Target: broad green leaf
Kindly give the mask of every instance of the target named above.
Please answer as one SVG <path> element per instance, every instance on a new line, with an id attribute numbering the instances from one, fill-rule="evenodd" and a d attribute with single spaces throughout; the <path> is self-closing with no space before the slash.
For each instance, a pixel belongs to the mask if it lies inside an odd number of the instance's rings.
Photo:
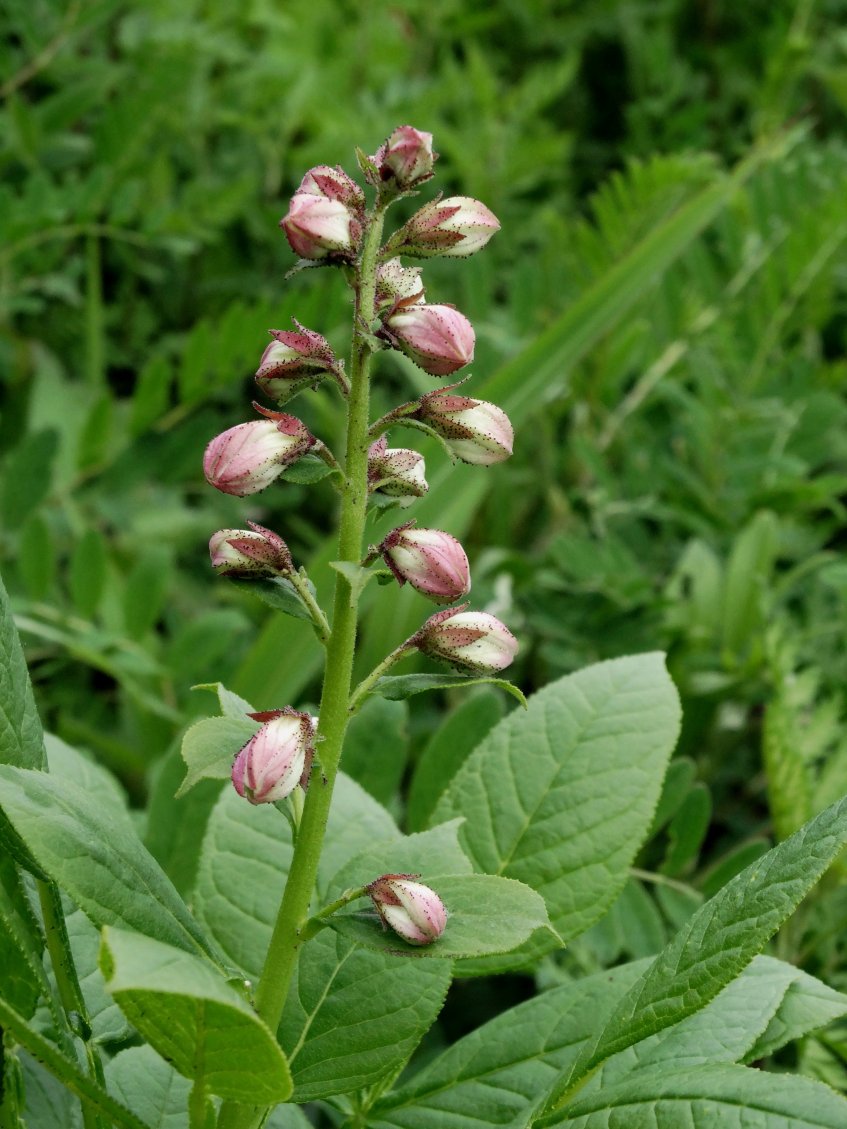
<path id="1" fill-rule="evenodd" d="M 248 1004 L 208 963 L 172 947 L 140 935 L 113 928 L 103 929 L 100 961 L 109 992 L 141 1035 L 186 1078 L 203 1078 L 210 1092 L 231 1100 L 259 1104 L 270 1104 L 288 1099 L 292 1089 L 287 1062 L 271 1032 Z"/>
<path id="2" fill-rule="evenodd" d="M 328 919 L 329 925 L 343 936 L 370 948 L 400 956 L 460 959 L 508 952 L 527 940 L 534 930 L 550 928 L 543 899 L 529 887 L 514 880 L 479 874 L 432 876 L 427 872 L 424 879 L 441 897 L 448 911 L 448 921 L 444 933 L 430 946 L 409 945 L 390 930 L 384 930 L 376 913 L 368 911 L 341 912 Z"/>
<path id="3" fill-rule="evenodd" d="M 294 1099 L 302 1101 L 374 1086 L 399 1071 L 441 1009 L 451 978 L 451 964 L 445 960 L 401 962 L 386 954 L 373 952 L 326 929 L 303 947 L 279 1031 L 279 1040 L 288 1058 L 294 1081 Z"/>
<path id="4" fill-rule="evenodd" d="M 370 844 L 335 873 L 328 886 L 329 897 L 337 897 L 346 889 L 367 884 L 381 875 L 389 873 L 411 873 L 421 875 L 424 882 L 428 881 L 427 875 L 434 873 L 454 875 L 466 875 L 472 873 L 472 866 L 460 844 L 460 830 L 462 821 L 457 819 L 426 831 L 406 836 L 393 837 L 387 842 Z"/>
<path id="5" fill-rule="evenodd" d="M 195 913 L 232 962 L 255 981 L 261 972 L 292 856 L 291 833 L 287 819 L 271 805 L 251 806 L 230 787 L 224 787 L 208 821 L 192 902 Z M 328 884 L 337 870 L 371 844 L 400 835 L 389 814 L 354 782 L 339 772 L 319 869 L 316 902 L 326 903 Z"/>
<path id="6" fill-rule="evenodd" d="M 454 674 L 410 674 L 397 676 L 384 676 L 378 679 L 370 691 L 371 694 L 378 694 L 390 700 L 402 700 L 420 693 L 438 690 L 454 689 L 479 685 L 494 685 L 515 697 L 522 705 L 526 706 L 526 700 L 521 690 L 513 684 L 504 679 L 486 676 Z"/>
<path id="7" fill-rule="evenodd" d="M 280 1104 L 272 1112 L 265 1123 L 263 1129 L 312 1129 L 312 1124 L 299 1106 L 292 1104 Z"/>
<path id="8" fill-rule="evenodd" d="M 317 456 L 304 455 L 297 462 L 286 468 L 280 477 L 283 481 L 292 483 L 308 485 L 318 482 L 333 472 L 332 468 Z"/>
<path id="9" fill-rule="evenodd" d="M 408 707 L 403 702 L 394 702 L 378 697 L 366 699 L 363 706 L 351 719 L 345 737 L 342 764 L 345 772 L 382 803 L 389 803 L 397 793 L 406 765 L 408 745 Z"/>
<path id="10" fill-rule="evenodd" d="M 707 1006 L 676 1025 L 668 1028 L 619 1053 L 607 1061 L 586 1087 L 615 1085 L 632 1069 L 651 1069 L 661 1063 L 673 1070 L 720 1062 L 755 1062 L 760 1046 L 767 1045 L 770 1052 L 847 1013 L 847 997 L 788 964 L 769 957 L 759 956 Z"/>
<path id="11" fill-rule="evenodd" d="M 69 898 L 63 897 L 62 902 L 73 959 L 87 1008 L 94 1039 L 100 1042 L 126 1039 L 131 1033 L 124 1017 L 112 998 L 106 991 L 98 961 L 100 942 L 99 930 L 95 927 L 81 909 L 73 905 Z"/>
<path id="12" fill-rule="evenodd" d="M 77 1129 L 81 1125 L 80 1104 L 73 1094 L 28 1053 L 23 1052 L 19 1055 L 24 1089 L 23 1112 L 27 1129 L 34 1126 L 38 1129 Z"/>
<path id="13" fill-rule="evenodd" d="M 482 690 L 463 700 L 438 728 L 418 759 L 409 789 L 407 804 L 407 821 L 411 830 L 420 830 L 427 822 L 438 800 L 461 765 L 474 748 L 503 716 L 504 708 L 501 696 L 489 690 Z"/>
<path id="14" fill-rule="evenodd" d="M 152 1129 L 184 1129 L 191 1083 L 179 1073 L 150 1046 L 145 1045 L 122 1050 L 106 1064 L 105 1073 L 108 1088 L 120 1101 Z"/>
<path id="15" fill-rule="evenodd" d="M 224 780 L 230 777 L 234 758 L 240 750 L 260 728 L 260 723 L 247 717 L 222 716 L 203 719 L 190 727 L 184 735 L 181 748 L 181 754 L 186 766 L 185 777 L 177 792 L 178 798 L 183 796 L 200 781 L 206 779 Z"/>
<path id="16" fill-rule="evenodd" d="M 35 769 L 44 767 L 44 753 L 42 731 L 20 642 L 13 620 L 6 591 L 0 578 L 0 763 Z"/>
<path id="17" fill-rule="evenodd" d="M 679 729 L 679 701 L 660 654 L 647 654 L 601 663 L 556 681 L 532 697 L 527 711 L 514 711 L 496 727 L 463 764 L 434 811 L 433 821 L 465 815 L 462 843 L 478 871 L 519 879 L 540 892 L 546 901 L 554 929 L 565 941 L 584 931 L 602 916 L 625 884 L 631 862 L 652 821 L 666 765 Z"/>
<path id="18" fill-rule="evenodd" d="M 316 891 L 320 901 L 330 900 L 330 888 L 341 890 L 336 874 L 352 860 L 376 844 L 386 844 L 395 840 L 405 842 L 391 815 L 358 783 L 344 773 L 339 773 L 336 782 L 332 805 L 319 866 Z M 455 838 L 444 848 L 450 851 L 451 860 L 456 863 Z"/>
<path id="19" fill-rule="evenodd" d="M 575 1059 L 581 1047 L 643 969 L 641 965 L 626 965 L 554 988 L 504 1012 L 453 1044 L 414 1075 L 410 1082 L 377 1101 L 367 1121 L 375 1129 L 471 1129 L 472 1124 L 516 1128 L 524 1126 L 538 1095 L 547 1089 L 558 1072 Z"/>
<path id="20" fill-rule="evenodd" d="M 67 780 L 55 779 L 49 774 L 0 765 L 0 806 L 16 834 L 24 841 L 39 867 L 76 901 L 96 925 L 116 925 L 135 930 L 192 952 L 215 954 L 173 886 L 124 819 L 117 818 L 106 806 Z"/>
<path id="21" fill-rule="evenodd" d="M 117 820 L 122 821 L 132 830 L 135 826 L 128 809 L 126 795 L 115 777 L 107 770 L 90 757 L 83 754 L 53 734 L 45 733 L 44 738 L 50 775 L 57 780 L 65 780 L 85 792 Z"/>
<path id="22" fill-rule="evenodd" d="M 654 1129 L 658 1126 L 690 1126 L 697 1129 L 794 1129 L 842 1129 L 847 1122 L 847 1100 L 822 1084 L 797 1076 L 767 1073 L 733 1065 L 712 1065 L 676 1071 L 665 1069 L 635 1073 L 613 1087 L 575 1098 L 568 1109 L 536 1122 L 537 1127 L 561 1126 L 565 1129 L 610 1129 L 625 1125 L 627 1129 Z"/>
<path id="23" fill-rule="evenodd" d="M 798 832 L 740 873 L 711 900 L 697 910 L 624 999 L 569 1073 L 562 1078 L 550 1098 L 549 1107 L 559 1103 L 572 1085 L 614 1054 L 704 1008 L 724 986 L 737 977 L 799 903 L 847 843 L 847 798 L 827 809 Z"/>

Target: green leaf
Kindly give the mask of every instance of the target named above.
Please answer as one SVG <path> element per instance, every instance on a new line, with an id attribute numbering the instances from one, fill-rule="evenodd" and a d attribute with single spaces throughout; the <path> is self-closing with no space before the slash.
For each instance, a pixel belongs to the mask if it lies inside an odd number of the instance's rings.
<path id="1" fill-rule="evenodd" d="M 209 690 L 217 696 L 221 710 L 221 716 L 242 719 L 251 713 L 256 712 L 253 706 L 243 698 L 229 689 L 221 682 L 194 685 L 191 690 Z"/>
<path id="2" fill-rule="evenodd" d="M 271 1032 L 242 997 L 208 963 L 163 943 L 115 928 L 103 929 L 100 961 L 109 991 L 137 1031 L 186 1078 L 202 1078 L 211 1092 L 227 1099 L 258 1105 L 285 1101 L 293 1091 L 287 1062 Z"/>
<path id="3" fill-rule="evenodd" d="M 81 615 L 88 619 L 93 617 L 100 603 L 106 579 L 107 556 L 105 539 L 97 529 L 87 529 L 74 548 L 70 562 L 70 588 L 74 603 Z"/>
<path id="4" fill-rule="evenodd" d="M 549 1087 L 558 1072 L 574 1060 L 583 1044 L 588 1040 L 598 1024 L 643 970 L 644 961 L 638 965 L 625 965 L 554 988 L 504 1012 L 454 1043 L 416 1073 L 410 1082 L 379 1100 L 368 1115 L 368 1126 L 377 1129 L 468 1129 L 470 1119 L 480 1126 L 522 1128 L 539 1094 Z"/>
<path id="5" fill-rule="evenodd" d="M 331 561 L 328 566 L 345 578 L 349 586 L 349 602 L 351 607 L 355 607 L 362 592 L 367 585 L 378 574 L 370 569 L 350 561 Z"/>
<path id="6" fill-rule="evenodd" d="M 666 764 L 679 729 L 679 702 L 661 654 L 647 654 L 598 664 L 554 682 L 530 699 L 528 711 L 510 713 L 471 754 L 452 781 L 435 810 L 434 821 L 465 815 L 462 843 L 478 871 L 519 879 L 545 896 L 554 929 L 566 941 L 584 931 L 602 916 L 626 883 L 631 862 L 652 821 Z"/>
<path id="7" fill-rule="evenodd" d="M 24 1088 L 24 1106 L 23 1111 L 27 1128 L 36 1126 L 40 1129 L 76 1129 L 81 1124 L 79 1103 L 73 1094 L 28 1053 L 24 1052 L 19 1055 Z"/>
<path id="8" fill-rule="evenodd" d="M 105 1075 L 109 1090 L 129 1109 L 152 1129 L 184 1129 L 191 1083 L 180 1074 L 151 1047 L 145 1045 L 122 1050 L 106 1064 Z"/>
<path id="9" fill-rule="evenodd" d="M 268 606 L 286 615 L 312 623 L 311 614 L 289 580 L 279 577 L 270 579 L 259 578 L 246 580 L 230 578 L 229 583 L 259 599 Z M 316 594 L 312 585 L 307 580 L 313 595 Z"/>
<path id="10" fill-rule="evenodd" d="M 25 842 L 37 865 L 70 895 L 97 925 L 116 925 L 134 929 L 191 952 L 215 954 L 173 886 L 124 819 L 117 818 L 96 796 L 92 797 L 70 781 L 54 778 L 49 774 L 0 765 L 0 805 L 13 830 Z"/>
<path id="11" fill-rule="evenodd" d="M 21 531 L 18 543 L 18 568 L 29 597 L 36 602 L 46 598 L 55 580 L 56 568 L 56 549 L 50 526 L 41 512 L 34 512 L 28 517 Z"/>
<path id="12" fill-rule="evenodd" d="M 333 473 L 333 469 L 319 457 L 307 454 L 303 456 L 285 470 L 279 477 L 283 481 L 297 484 L 310 485 L 319 481 Z"/>
<path id="13" fill-rule="evenodd" d="M 526 700 L 521 690 L 507 680 L 486 676 L 454 674 L 411 674 L 398 676 L 384 676 L 378 679 L 369 693 L 378 694 L 390 700 L 402 700 L 420 693 L 436 690 L 443 690 L 486 684 L 495 685 L 515 697 L 522 705 L 526 707 Z"/>
<path id="14" fill-rule="evenodd" d="M 206 779 L 224 780 L 230 777 L 233 761 L 238 752 L 260 728 L 260 724 L 246 716 L 241 717 L 221 716 L 201 720 L 190 727 L 184 735 L 181 748 L 181 754 L 186 766 L 185 777 L 177 792 L 178 798 L 183 796 L 200 781 Z"/>
<path id="15" fill-rule="evenodd" d="M 448 921 L 444 933 L 430 946 L 409 945 L 390 930 L 384 930 L 375 912 L 338 913 L 328 919 L 328 924 L 343 936 L 370 948 L 400 956 L 460 959 L 508 952 L 527 940 L 535 929 L 551 929 L 543 899 L 533 890 L 517 881 L 483 874 L 432 876 L 427 872 L 423 878 L 441 897 L 448 911 Z"/>
<path id="16" fill-rule="evenodd" d="M 28 516 L 33 513 L 51 491 L 53 466 L 59 443 L 58 431 L 47 429 L 28 433 L 8 456 L 4 469 L 2 488 L 0 492 L 0 520 L 5 528 L 11 530 L 19 528 Z"/>
<path id="17" fill-rule="evenodd" d="M 106 990 L 98 961 L 100 945 L 100 933 L 80 908 L 75 907 L 69 898 L 63 896 L 62 901 L 66 925 L 74 963 L 87 1008 L 94 1038 L 98 1043 L 127 1039 L 131 1032 L 120 1010 Z"/>
<path id="18" fill-rule="evenodd" d="M 707 1005 L 747 965 L 790 914 L 847 843 L 847 798 L 827 809 L 798 832 L 738 875 L 708 902 L 697 910 L 629 993 L 569 1073 L 556 1086 L 548 1105 L 559 1103 L 572 1085 L 614 1054 L 683 1019 Z"/>
<path id="19" fill-rule="evenodd" d="M 661 866 L 661 873 L 673 876 L 677 876 L 694 869 L 711 819 L 712 809 L 711 794 L 706 786 L 701 783 L 696 785 L 689 791 L 679 809 L 669 824 L 668 832 L 669 842 L 665 858 Z"/>
<path id="20" fill-rule="evenodd" d="M 300 1102 L 377 1085 L 399 1071 L 440 1011 L 451 979 L 450 961 L 398 962 L 391 956 L 366 949 L 326 929 L 303 948 L 279 1029 L 279 1039 L 289 1061 L 294 1081 L 294 1099 Z"/>
<path id="21" fill-rule="evenodd" d="M 9 856 L 0 856 L 0 995 L 27 1020 L 33 1016 L 40 995 L 50 1000 L 51 989 L 44 970 L 43 959 L 43 938 L 22 885 L 17 867 Z"/>
<path id="22" fill-rule="evenodd" d="M 585 1090 L 598 1084 L 605 1088 L 617 1083 L 631 1070 L 653 1069 L 659 1062 L 673 1070 L 719 1062 L 751 1062 L 760 1056 L 760 1047 L 768 1046 L 768 1054 L 847 1013 L 847 997 L 788 964 L 769 957 L 759 956 L 707 1006 L 676 1025 L 665 1029 L 612 1057 L 588 1083 Z"/>
<path id="23" fill-rule="evenodd" d="M 503 716 L 504 708 L 501 696 L 489 690 L 481 690 L 461 702 L 436 731 L 417 762 L 409 789 L 407 804 L 407 822 L 411 830 L 419 830 L 425 826 L 438 800 L 455 774 L 472 751 Z"/>
<path id="24" fill-rule="evenodd" d="M 743 650 L 748 646 L 762 619 L 764 587 L 772 569 L 775 557 L 778 525 L 775 515 L 767 511 L 759 512 L 739 535 L 735 542 L 728 562 L 725 579 L 722 623 L 723 645 L 731 655 L 741 659 Z"/>
<path id="25" fill-rule="evenodd" d="M 342 763 L 345 771 L 381 803 L 389 803 L 397 793 L 405 769 L 409 739 L 407 730 L 408 720 L 408 708 L 404 702 L 394 702 L 378 697 L 367 699 L 359 711 L 351 718 L 345 738 Z"/>
<path id="26" fill-rule="evenodd" d="M 432 873 L 456 875 L 471 874 L 472 867 L 460 844 L 459 831 L 462 821 L 454 820 L 427 831 L 405 836 L 392 836 L 388 842 L 372 843 L 344 865 L 334 874 L 328 886 L 328 896 L 333 899 L 349 888 L 365 885 L 381 875 L 388 873 L 413 873 L 425 876 Z"/>
<path id="27" fill-rule="evenodd" d="M 6 591 L 0 578 L 0 763 L 35 769 L 43 767 L 45 762 L 42 731 L 20 642 L 13 620 Z"/>
<path id="28" fill-rule="evenodd" d="M 628 1129 L 655 1129 L 658 1125 L 729 1129 L 842 1129 L 847 1121 L 847 1101 L 826 1086 L 802 1077 L 768 1073 L 732 1065 L 699 1066 L 677 1072 L 664 1069 L 631 1075 L 615 1087 L 576 1098 L 568 1109 L 536 1122 L 538 1126 L 561 1126 L 567 1129 L 609 1129 L 622 1124 Z"/>
<path id="29" fill-rule="evenodd" d="M 171 581 L 173 566 L 168 550 L 162 546 L 153 546 L 138 558 L 126 580 L 123 596 L 124 619 L 127 632 L 132 639 L 141 639 L 153 628 L 163 611 Z"/>
<path id="30" fill-rule="evenodd" d="M 94 800 L 116 820 L 123 822 L 129 831 L 134 834 L 135 824 L 128 809 L 127 798 L 121 786 L 113 775 L 89 756 L 85 755 L 53 734 L 45 733 L 44 738 L 50 776 L 56 780 L 65 780 L 83 791 Z"/>

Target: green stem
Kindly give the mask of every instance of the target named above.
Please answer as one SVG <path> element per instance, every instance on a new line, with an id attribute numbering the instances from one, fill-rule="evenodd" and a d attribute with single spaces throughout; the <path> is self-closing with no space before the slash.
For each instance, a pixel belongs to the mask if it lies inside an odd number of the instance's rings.
<path id="1" fill-rule="evenodd" d="M 289 873 L 255 999 L 256 1011 L 272 1031 L 277 1031 L 302 941 L 302 930 L 307 921 L 337 772 L 349 717 L 348 711 L 358 618 L 358 594 L 340 571 L 336 576 L 331 636 L 328 641 L 318 729 L 321 774 L 314 774 L 307 793 Z M 358 564 L 361 560 L 368 498 L 367 477 L 370 360 L 369 327 L 375 316 L 376 267 L 386 204 L 378 202 L 367 226 L 360 261 L 350 367 L 346 449 L 337 560 Z M 225 1102 L 219 1114 L 218 1129 L 246 1129 L 259 1123 L 264 1111 Z"/>
<path id="2" fill-rule="evenodd" d="M 196 1078 L 190 1092 L 188 1109 L 189 1115 L 189 1129 L 205 1129 L 207 1121 L 207 1108 L 206 1089 L 203 1076 Z"/>
<path id="3" fill-rule="evenodd" d="M 364 896 L 367 892 L 365 887 L 358 887 L 346 891 L 336 900 L 328 904 L 311 918 L 304 926 L 301 935 L 301 940 L 303 944 L 329 923 L 327 918 L 352 901 Z"/>
<path id="4" fill-rule="evenodd" d="M 304 577 L 295 569 L 285 575 L 295 589 L 310 613 L 311 619 L 316 633 L 321 643 L 325 646 L 327 645 L 331 634 L 330 626 L 323 611 L 320 607 L 312 594 Z"/>
<path id="5" fill-rule="evenodd" d="M 60 999 L 69 1027 L 83 1042 L 90 1075 L 105 1090 L 105 1080 L 102 1063 L 97 1049 L 91 1039 L 91 1022 L 81 988 L 74 963 L 58 888 L 51 882 L 38 879 L 37 888 L 44 925 L 46 946 L 50 957 Z M 82 1110 L 85 1129 L 97 1129 L 101 1124 L 95 1110 L 84 1104 Z"/>
<path id="6" fill-rule="evenodd" d="M 386 673 L 394 664 L 417 649 L 415 644 L 408 639 L 396 648 L 381 662 L 358 684 L 350 699 L 349 709 L 351 714 L 357 711 L 363 699 L 382 675 Z"/>
<path id="7" fill-rule="evenodd" d="M 10 1032 L 19 1044 L 23 1047 L 69 1090 L 81 1099 L 85 1111 L 102 1113 L 110 1124 L 121 1129 L 150 1129 L 145 1123 L 114 1099 L 92 1079 L 83 1073 L 75 1063 L 66 1058 L 54 1044 L 31 1028 L 25 1019 L 0 997 L 0 1027 Z"/>

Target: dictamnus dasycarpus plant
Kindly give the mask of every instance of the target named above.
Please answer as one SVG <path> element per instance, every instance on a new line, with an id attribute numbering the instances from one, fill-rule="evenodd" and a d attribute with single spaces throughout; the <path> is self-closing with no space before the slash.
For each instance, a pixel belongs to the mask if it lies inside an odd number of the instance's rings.
<path id="1" fill-rule="evenodd" d="M 660 654 L 635 655 L 601 663 L 553 682 L 528 700 L 499 676 L 516 655 L 516 639 L 494 615 L 469 608 L 470 569 L 461 544 L 450 532 L 404 520 L 373 545 L 365 543 L 368 505 L 413 509 L 428 487 L 421 453 L 387 444 L 402 426 L 438 438 L 451 456 L 482 467 L 509 457 L 514 436 L 501 408 L 442 384 L 371 421 L 368 393 L 382 350 L 401 350 L 436 380 L 460 371 L 473 358 L 474 329 L 453 306 L 427 302 L 420 271 L 406 259 L 476 254 L 498 229 L 496 217 L 480 202 L 459 196 L 427 202 L 393 234 L 383 230 L 390 207 L 428 183 L 435 159 L 429 134 L 404 125 L 370 157 L 358 154 L 365 188 L 340 169 L 320 166 L 306 173 L 281 226 L 302 261 L 343 271 L 353 295 L 352 345 L 346 366 L 313 327 L 273 332 L 256 377 L 268 405 L 210 442 L 205 475 L 218 490 L 245 498 L 307 466 L 300 480 L 325 478 L 338 488 L 339 518 L 332 607 L 326 607 L 280 533 L 251 522 L 213 534 L 211 566 L 311 625 L 326 654 L 317 716 L 293 702 L 252 704 L 216 684 L 221 713 L 189 728 L 181 748 L 186 772 L 175 802 L 167 771 L 155 786 L 145 845 L 107 772 L 41 731 L 8 605 L 3 599 L 0 638 L 8 661 L 0 678 L 0 836 L 0 1025 L 3 1029 L 2 1129 L 155 1129 L 304 1129 L 313 1124 L 360 1129 L 467 1129 L 468 1125 L 736 1129 L 845 1129 L 847 1101 L 832 1089 L 801 1076 L 750 1068 L 847 1012 L 847 997 L 761 950 L 847 842 L 847 800 L 835 804 L 731 879 L 698 909 L 693 890 L 669 940 L 647 888 L 681 885 L 634 865 L 639 848 L 667 822 L 682 799 L 662 782 L 679 728 L 679 702 Z M 406 835 L 389 812 L 342 771 L 345 735 L 376 703 L 428 688 L 489 680 L 523 701 L 474 744 L 418 766 Z M 542 991 L 445 1047 L 437 1038 L 415 1058 L 455 978 L 537 970 L 543 959 Z M 360 599 L 372 577 L 410 587 L 442 607 L 353 686 Z M 612 909 L 643 959 L 580 978 L 559 953 Z M 333 385 L 346 404 L 346 444 L 336 452 L 282 407 L 321 384 Z M 389 673 L 415 651 L 454 668 L 443 676 Z M 374 729 L 371 756 L 392 758 L 392 737 Z M 168 841 L 158 824 L 166 810 L 181 820 Z M 181 799 L 203 781 L 203 799 Z"/>

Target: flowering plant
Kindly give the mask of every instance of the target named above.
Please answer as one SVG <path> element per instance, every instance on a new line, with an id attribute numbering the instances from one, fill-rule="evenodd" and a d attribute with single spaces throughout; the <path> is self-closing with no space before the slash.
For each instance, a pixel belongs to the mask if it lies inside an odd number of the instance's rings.
<path id="1" fill-rule="evenodd" d="M 29 1112 L 55 1079 L 77 1097 L 83 1128 L 300 1129 L 313 1121 L 355 1129 L 490 1125 L 608 1127 L 633 1110 L 631 1125 L 740 1125 L 737 1110 L 751 1109 L 749 1125 L 843 1127 L 847 1105 L 834 1093 L 805 1079 L 763 1074 L 744 1066 L 847 1011 L 845 996 L 759 952 L 847 842 L 847 800 L 835 804 L 689 911 L 656 957 L 576 980 L 562 974 L 555 955 L 627 898 L 643 907 L 635 880 L 663 880 L 632 865 L 660 816 L 663 778 L 679 729 L 679 703 L 660 654 L 602 662 L 552 683 L 529 701 L 500 675 L 518 655 L 518 640 L 491 610 L 470 607 L 471 561 L 450 531 L 406 521 L 367 545 L 368 507 L 415 506 L 428 489 L 422 454 L 388 444 L 388 431 L 406 426 L 437 440 L 474 473 L 510 457 L 514 430 L 502 408 L 440 386 L 371 420 L 370 392 L 378 354 L 395 349 L 436 379 L 463 369 L 474 356 L 474 328 L 452 305 L 427 302 L 420 269 L 403 265 L 405 256 L 459 258 L 481 251 L 500 225 L 484 204 L 461 196 L 430 202 L 386 239 L 388 210 L 431 180 L 436 157 L 431 134 L 403 125 L 359 165 L 371 195 L 342 169 L 319 165 L 306 173 L 280 224 L 301 265 L 341 270 L 353 294 L 352 342 L 346 366 L 315 329 L 273 330 L 255 374 L 262 393 L 277 403 L 210 440 L 202 465 L 210 486 L 241 499 L 280 486 L 303 459 L 336 488 L 340 505 L 333 599 L 326 602 L 279 533 L 252 521 L 212 533 L 209 549 L 214 572 L 262 592 L 279 610 L 309 622 L 325 653 L 317 714 L 300 703 L 268 703 L 260 710 L 217 683 L 220 714 L 190 728 L 181 747 L 186 772 L 178 796 L 216 780 L 193 873 L 179 892 L 139 835 L 108 774 L 42 734 L 7 603 L 3 600 L 0 636 L 8 661 L 2 692 L 0 939 L 10 966 L 0 1007 L 5 1052 L 0 1125 L 36 1129 Z M 482 683 L 519 698 L 521 705 L 465 748 L 434 755 L 410 804 L 406 835 L 390 812 L 342 772 L 344 746 L 376 702 L 391 703 L 425 690 L 468 688 Z M 438 1015 L 453 979 L 529 970 L 547 977 L 546 991 L 490 1020 L 407 1076 L 401 1073 Z M 411 588 L 411 598 L 443 605 L 356 683 L 354 673 L 362 596 L 374 579 Z M 346 443 L 338 453 L 280 406 L 326 383 L 346 404 Z M 371 756 L 391 761 L 391 737 L 375 723 L 364 731 Z M 448 664 L 449 673 L 391 673 L 413 655 Z"/>

